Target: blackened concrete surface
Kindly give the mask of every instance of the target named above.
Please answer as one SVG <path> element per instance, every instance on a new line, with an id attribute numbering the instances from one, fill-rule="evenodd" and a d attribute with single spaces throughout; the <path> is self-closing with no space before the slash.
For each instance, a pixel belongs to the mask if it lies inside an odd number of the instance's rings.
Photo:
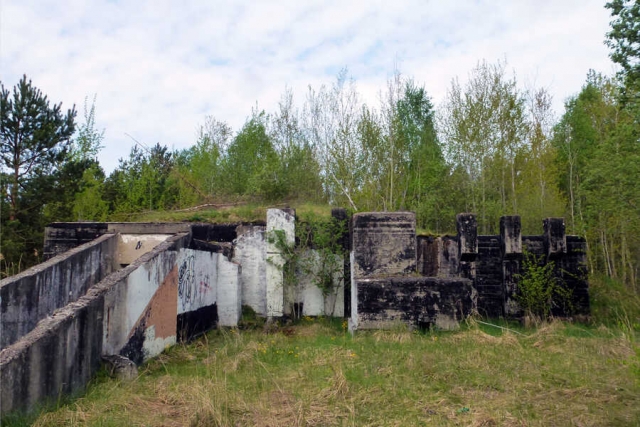
<path id="1" fill-rule="evenodd" d="M 356 280 L 358 302 L 357 303 L 357 325 L 358 329 L 381 328 L 389 327 L 395 323 L 403 323 L 412 325 L 416 327 L 433 327 L 447 330 L 459 328 L 459 322 L 471 313 L 476 308 L 476 294 L 472 281 L 465 279 L 452 279 L 429 277 L 389 277 L 374 279 L 362 279 Z"/>
<path id="2" fill-rule="evenodd" d="M 188 341 L 216 327 L 218 320 L 217 305 L 213 303 L 213 305 L 202 307 L 194 311 L 187 312 L 177 315 L 177 337 L 178 341 Z"/>
<path id="3" fill-rule="evenodd" d="M 51 224 L 45 228 L 43 255 L 44 262 L 55 256 L 86 243 L 90 242 L 108 232 L 108 224 L 92 222 L 90 223 L 55 223 Z"/>

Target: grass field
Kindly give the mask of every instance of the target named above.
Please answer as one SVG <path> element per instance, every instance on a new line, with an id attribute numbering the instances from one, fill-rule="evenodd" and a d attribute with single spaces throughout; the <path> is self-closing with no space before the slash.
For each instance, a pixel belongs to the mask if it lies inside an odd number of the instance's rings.
<path id="1" fill-rule="evenodd" d="M 97 426 L 408 426 L 414 425 L 457 426 L 619 426 L 640 424 L 640 348 L 634 336 L 602 326 L 595 328 L 557 322 L 545 324 L 534 330 L 505 330 L 472 321 L 459 332 L 424 333 L 406 330 L 359 332 L 352 337 L 338 321 L 307 319 L 298 324 L 268 331 L 261 328 L 213 331 L 190 344 L 174 347 L 141 368 L 139 377 L 131 382 L 120 382 L 101 373 L 83 397 L 40 415 L 33 423 L 37 426 L 86 425 Z"/>

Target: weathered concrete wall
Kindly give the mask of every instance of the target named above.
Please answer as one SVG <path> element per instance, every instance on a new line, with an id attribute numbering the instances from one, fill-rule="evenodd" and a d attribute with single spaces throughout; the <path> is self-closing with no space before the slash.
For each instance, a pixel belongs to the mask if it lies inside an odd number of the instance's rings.
<path id="1" fill-rule="evenodd" d="M 81 391 L 99 368 L 102 351 L 102 339 L 104 298 L 102 294 L 92 291 L 39 323 L 38 326 L 16 343 L 0 352 L 0 416 L 15 410 L 23 410 L 33 408 L 40 404 L 57 399 L 60 394 L 69 394 Z"/>
<path id="2" fill-rule="evenodd" d="M 376 212 L 372 213 L 359 213 L 354 215 L 352 219 L 352 249 L 355 255 L 354 259 L 355 265 L 353 270 L 356 278 L 399 275 L 403 275 L 415 273 L 417 269 L 416 242 L 416 230 L 415 214 L 411 212 Z"/>
<path id="3" fill-rule="evenodd" d="M 242 298 L 242 304 L 250 307 L 257 313 L 264 316 L 267 316 L 267 291 L 266 287 L 267 255 L 267 246 L 265 237 L 266 227 L 262 226 L 243 227 L 242 231 L 234 241 L 234 253 L 233 260 L 242 266 L 241 271 L 240 278 Z"/>
<path id="4" fill-rule="evenodd" d="M 168 239 L 110 278 L 109 282 L 97 285 L 105 291 L 103 349 L 104 354 L 118 354 L 127 357 L 138 364 L 155 356 L 177 341 L 178 285 L 178 276 L 179 272 L 178 259 L 179 251 L 187 246 L 190 239 L 188 234 L 182 233 Z"/>
<path id="5" fill-rule="evenodd" d="M 47 400 L 55 399 L 61 394 L 73 393 L 82 389 L 99 367 L 101 355 L 118 354 L 126 356 L 139 363 L 159 353 L 176 341 L 176 321 L 178 301 L 177 259 L 178 253 L 190 240 L 189 234 L 181 234 L 170 238 L 125 268 L 113 273 L 89 289 L 84 296 L 58 310 L 51 316 L 43 320 L 30 332 L 15 343 L 0 352 L 0 406 L 2 414 L 19 409 L 29 409 Z"/>
<path id="6" fill-rule="evenodd" d="M 224 256 L 219 254 L 217 258 L 217 271 L 218 269 L 217 282 L 218 316 L 218 321 L 220 326 L 237 326 L 241 316 L 241 307 L 242 303 L 240 278 L 241 268 L 239 264 L 230 261 Z"/>
<path id="7" fill-rule="evenodd" d="M 352 218 L 353 230 L 351 282 L 351 310 L 350 329 L 386 328 L 398 323 L 405 323 L 419 327 L 435 327 L 443 329 L 457 329 L 460 320 L 475 310 L 477 295 L 471 279 L 459 278 L 415 277 L 416 269 L 434 275 L 447 274 L 451 264 L 448 260 L 441 259 L 445 246 L 445 240 L 423 238 L 419 240 L 418 251 L 420 262 L 417 266 L 415 223 L 415 214 L 403 213 L 373 213 L 357 214 Z M 466 215 L 462 222 L 469 231 L 461 247 L 459 241 L 455 242 L 455 255 L 461 252 L 465 254 L 465 262 L 473 261 L 477 252 L 477 242 L 473 233 L 474 225 L 473 218 Z M 450 242 L 446 240 L 447 250 Z"/>
<path id="8" fill-rule="evenodd" d="M 318 250 L 307 249 L 300 258 L 301 267 L 296 271 L 297 285 L 287 301 L 288 305 L 296 304 L 297 307 L 302 307 L 302 316 L 323 316 L 344 317 L 344 261 L 342 255 L 334 255 L 332 259 L 325 260 L 327 272 L 333 271 L 333 289 L 325 295 L 316 282 L 323 276 L 321 272 L 323 261 Z"/>
<path id="9" fill-rule="evenodd" d="M 54 256 L 61 254 L 69 250 L 91 241 L 105 234 L 164 234 L 166 235 L 187 232 L 191 230 L 193 224 L 185 223 L 122 223 L 70 222 L 57 222 L 49 224 L 45 229 L 43 257 L 45 261 Z"/>
<path id="10" fill-rule="evenodd" d="M 357 300 L 356 316 L 352 322 L 356 329 L 373 329 L 387 328 L 400 323 L 408 324 L 417 327 L 433 327 L 446 330 L 459 328 L 459 322 L 471 313 L 475 309 L 476 293 L 471 280 L 465 279 L 452 279 L 429 277 L 386 277 L 388 278 L 360 279 L 355 281 Z"/>
<path id="11" fill-rule="evenodd" d="M 107 223 L 84 222 L 86 223 L 53 223 L 46 227 L 44 233 L 44 239 L 43 258 L 45 261 L 55 256 L 63 253 L 69 250 L 89 242 L 109 232 Z"/>
<path id="12" fill-rule="evenodd" d="M 118 239 L 113 235 L 105 235 L 92 242 L 83 245 L 7 279 L 0 281 L 0 349 L 4 348 L 16 341 L 35 327 L 37 322 L 85 294 L 89 287 L 98 282 L 114 271 L 114 257 Z"/>

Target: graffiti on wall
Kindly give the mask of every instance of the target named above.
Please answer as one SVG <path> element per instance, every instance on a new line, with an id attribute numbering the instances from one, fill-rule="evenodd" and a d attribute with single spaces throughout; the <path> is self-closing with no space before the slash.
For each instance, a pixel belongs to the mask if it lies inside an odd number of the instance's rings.
<path id="1" fill-rule="evenodd" d="M 183 306 L 188 304 L 192 301 L 192 297 L 195 297 L 194 293 L 195 289 L 195 275 L 194 270 L 195 258 L 193 254 L 189 254 L 179 266 L 178 275 L 178 296 L 183 305 Z"/>
<path id="2" fill-rule="evenodd" d="M 215 294 L 212 281 L 215 281 L 215 265 L 210 258 L 211 254 L 188 250 L 178 266 L 178 290 L 179 312 L 191 311 L 215 303 Z"/>

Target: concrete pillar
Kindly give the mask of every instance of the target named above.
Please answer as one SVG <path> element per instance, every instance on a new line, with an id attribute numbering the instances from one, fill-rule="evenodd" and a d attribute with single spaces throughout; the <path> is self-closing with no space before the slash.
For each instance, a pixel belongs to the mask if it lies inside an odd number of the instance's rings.
<path id="1" fill-rule="evenodd" d="M 218 254 L 217 277 L 217 298 L 218 320 L 218 325 L 232 327 L 237 326 L 241 316 L 241 300 L 240 265 L 230 261 L 222 254 Z"/>
<path id="2" fill-rule="evenodd" d="M 281 317 L 284 313 L 284 280 L 283 271 L 285 260 L 277 244 L 280 235 L 286 245 L 295 245 L 295 210 L 291 209 L 268 209 L 266 230 L 267 248 L 266 283 L 267 287 L 266 298 L 267 317 Z"/>
<path id="3" fill-rule="evenodd" d="M 520 272 L 522 253 L 521 216 L 504 216 L 500 218 L 500 236 L 502 260 L 502 269 L 504 300 L 504 304 L 503 308 L 505 316 L 515 316 L 519 314 L 521 310 L 516 300 L 515 296 L 517 289 L 518 276 Z"/>
<path id="4" fill-rule="evenodd" d="M 500 230 L 502 255 L 504 259 L 520 258 L 522 254 L 522 245 L 521 222 L 520 216 L 515 215 L 513 216 L 502 216 L 500 219 Z"/>
<path id="5" fill-rule="evenodd" d="M 547 218 L 543 220 L 544 234 L 544 242 L 545 252 L 548 260 L 558 259 L 567 252 L 567 245 L 564 218 Z"/>
<path id="6" fill-rule="evenodd" d="M 467 213 L 461 213 L 456 216 L 456 223 L 458 239 L 458 250 L 460 261 L 475 261 L 478 252 L 477 229 L 477 222 L 475 214 Z"/>
<path id="7" fill-rule="evenodd" d="M 478 252 L 477 227 L 477 220 L 475 214 L 469 213 L 461 213 L 456 216 L 456 221 L 458 244 L 459 270 L 461 276 L 473 280 L 475 279 L 476 271 L 476 260 Z"/>

